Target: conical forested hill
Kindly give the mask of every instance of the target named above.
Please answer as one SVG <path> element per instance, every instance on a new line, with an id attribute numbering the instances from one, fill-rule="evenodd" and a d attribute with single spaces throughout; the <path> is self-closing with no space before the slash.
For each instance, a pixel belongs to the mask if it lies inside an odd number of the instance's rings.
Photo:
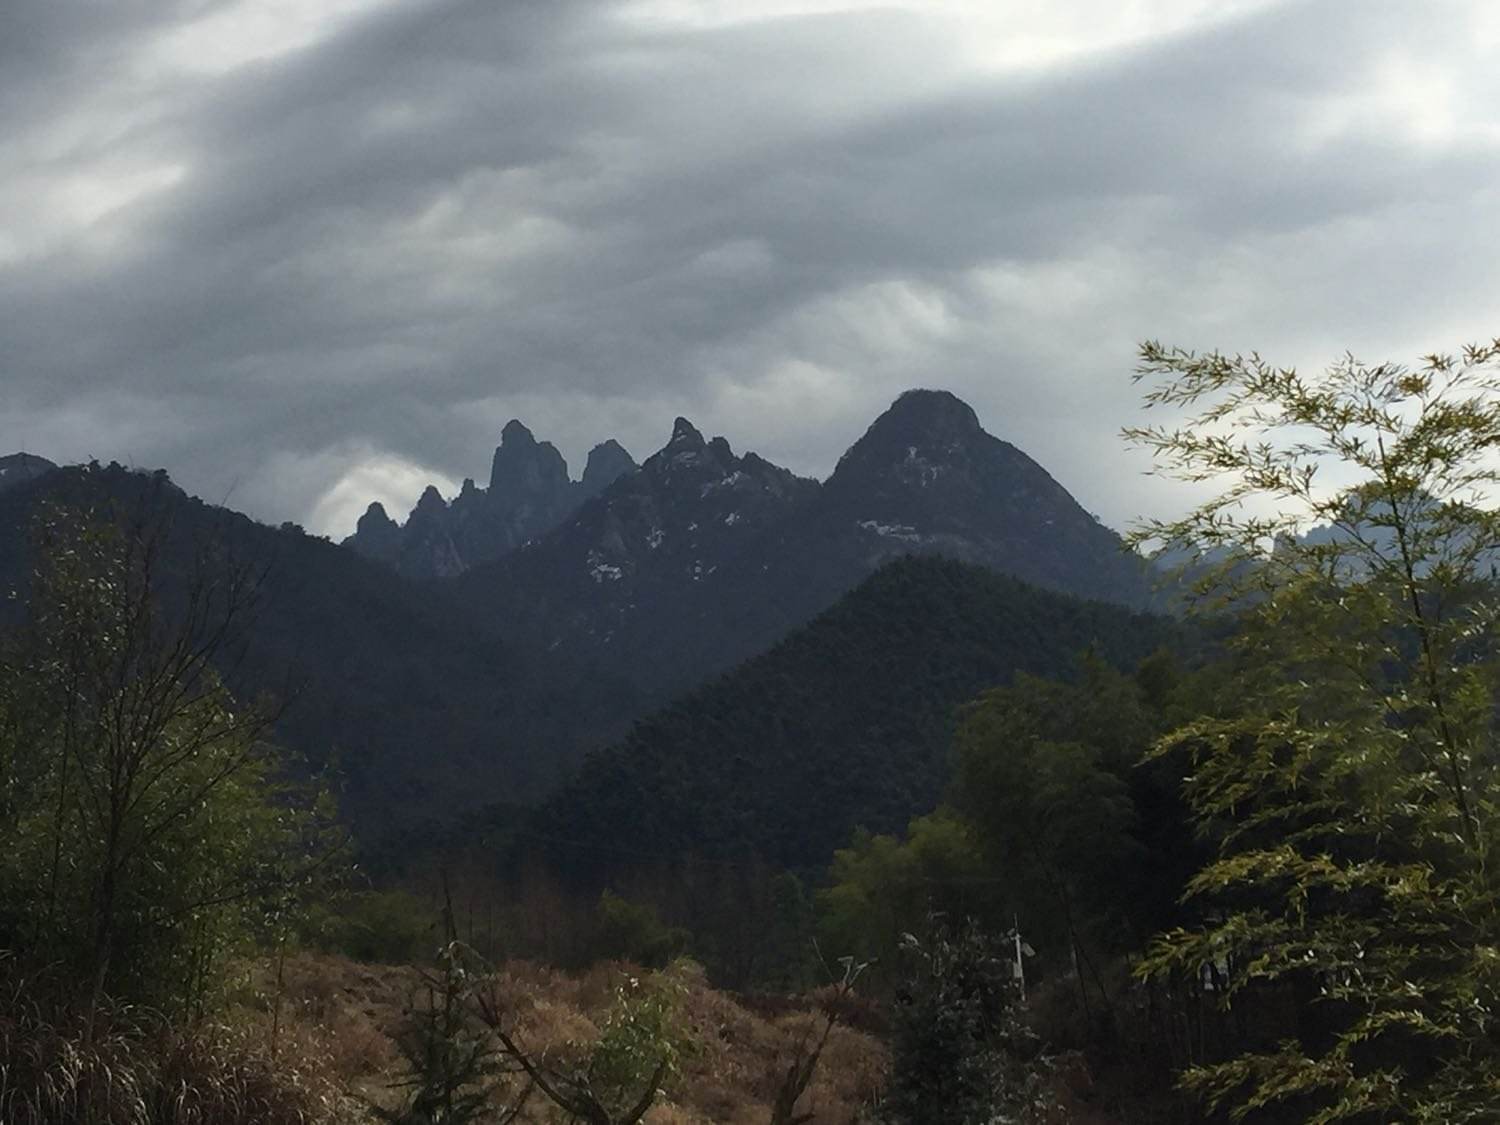
<path id="1" fill-rule="evenodd" d="M 956 710 L 983 690 L 1020 672 L 1067 677 L 1081 652 L 1091 647 L 1110 662 L 1130 666 L 1165 643 L 1177 627 L 1166 619 L 1040 589 L 975 566 L 932 557 L 907 557 L 887 565 L 821 615 L 770 650 L 639 723 L 623 742 L 590 756 L 578 776 L 537 811 L 524 835 L 564 870 L 602 878 L 655 857 L 756 855 L 774 864 L 794 867 L 825 862 L 856 825 L 891 831 L 938 802 L 946 780 L 948 742 Z"/>

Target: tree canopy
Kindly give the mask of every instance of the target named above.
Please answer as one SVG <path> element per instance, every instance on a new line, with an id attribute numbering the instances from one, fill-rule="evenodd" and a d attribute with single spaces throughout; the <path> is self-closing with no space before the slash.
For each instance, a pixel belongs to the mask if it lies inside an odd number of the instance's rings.
<path id="1" fill-rule="evenodd" d="M 1256 356 L 1201 355 L 1148 343 L 1139 366 L 1149 406 L 1187 411 L 1185 422 L 1126 431 L 1156 455 L 1161 472 L 1225 487 L 1180 520 L 1146 523 L 1137 536 L 1220 561 L 1198 580 L 1207 604 L 1234 607 L 1240 620 L 1230 648 L 1230 691 L 1161 740 L 1159 751 L 1186 769 L 1185 794 L 1215 855 L 1188 886 L 1199 920 L 1159 936 L 1141 970 L 1160 979 L 1211 980 L 1221 1003 L 1249 1011 L 1280 1000 L 1285 1018 L 1230 1057 L 1196 1059 L 1184 1082 L 1239 1119 L 1271 1106 L 1307 1121 L 1492 1121 L 1500 1110 L 1500 907 L 1491 855 L 1500 826 L 1496 805 L 1497 601 L 1493 566 L 1500 530 L 1490 491 L 1500 479 L 1499 340 L 1407 366 L 1343 359 L 1318 376 L 1274 366 Z"/>

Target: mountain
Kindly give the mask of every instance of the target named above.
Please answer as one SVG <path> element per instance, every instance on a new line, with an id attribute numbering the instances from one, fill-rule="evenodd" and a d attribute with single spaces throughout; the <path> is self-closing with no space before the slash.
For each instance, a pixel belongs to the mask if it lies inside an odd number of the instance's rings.
<path id="1" fill-rule="evenodd" d="M 494 452 L 488 487 L 479 489 L 472 478 L 464 480 L 460 493 L 449 504 L 432 485 L 425 489 L 404 526 L 393 521 L 379 502 L 372 503 L 345 544 L 363 556 L 388 565 L 406 577 L 450 578 L 480 563 L 497 558 L 559 525 L 583 502 L 602 492 L 617 478 L 635 471 L 637 466 L 627 451 L 611 438 L 591 450 L 582 480 L 571 481 L 564 458 L 551 442 L 538 442 L 530 430 L 515 419 L 502 429 L 501 442 Z"/>
<path id="2" fill-rule="evenodd" d="M 659 703 L 766 648 L 834 602 L 887 561 L 908 554 L 939 555 L 983 566 L 1059 591 L 1144 608 L 1152 599 L 1147 567 L 1024 452 L 984 432 L 971 408 L 946 391 L 913 391 L 900 396 L 844 456 L 826 484 L 799 478 L 750 452 L 737 457 L 723 437 L 708 441 L 685 419 L 677 419 L 669 443 L 636 473 L 618 480 L 557 529 L 493 563 L 468 570 L 455 585 L 462 600 L 484 613 L 510 621 L 516 635 L 540 651 L 564 651 L 615 670 L 638 687 L 642 701 Z"/>
<path id="3" fill-rule="evenodd" d="M 738 457 L 722 436 L 707 440 L 689 420 L 678 417 L 668 443 L 632 474 L 620 477 L 598 497 L 582 506 L 563 526 L 493 564 L 471 570 L 454 584 L 459 599 L 509 623 L 536 650 L 565 653 L 615 668 L 641 687 L 644 701 L 664 698 L 662 693 L 699 680 L 700 641 L 722 632 L 728 607 L 718 599 L 736 592 L 718 577 L 814 498 L 821 487 L 749 452 Z"/>
<path id="4" fill-rule="evenodd" d="M 219 539 L 269 572 L 252 652 L 231 674 L 231 685 L 242 697 L 267 690 L 291 702 L 277 737 L 315 762 L 337 763 L 351 816 L 368 835 L 499 801 L 534 802 L 567 777 L 587 752 L 626 737 L 631 723 L 782 641 L 892 560 L 910 554 L 953 558 L 1071 593 L 1140 607 L 1149 595 L 1141 565 L 1056 482 L 1018 449 L 984 432 L 971 410 L 950 394 L 926 391 L 903 394 L 847 453 L 826 483 L 805 479 L 677 419 L 665 446 L 638 467 L 617 443 L 597 446 L 580 481 L 572 482 L 560 454 L 517 422 L 505 427 L 486 489 L 468 482 L 451 503 L 429 488 L 402 526 L 372 504 L 347 549 L 285 527 L 276 530 L 186 496 L 164 477 L 95 466 L 35 474 L 38 459 L 26 462 L 29 480 L 0 489 L 0 590 L 21 583 L 26 572 L 26 529 L 37 504 L 52 496 L 80 506 L 161 504 L 179 531 L 179 570 L 192 558 L 191 543 Z M 1009 674 L 991 662 L 983 676 Z"/>
<path id="5" fill-rule="evenodd" d="M 945 391 L 915 390 L 901 395 L 839 462 L 812 511 L 794 530 L 821 556 L 826 545 L 853 549 L 865 567 L 911 551 L 942 554 L 1066 592 L 1128 604 L 1143 604 L 1146 599 L 1145 573 L 1138 559 L 1122 551 L 1121 539 L 1084 510 L 1043 468 L 1015 446 L 985 432 L 971 407 Z"/>
<path id="6" fill-rule="evenodd" d="M 0 457 L 0 490 L 12 488 L 55 470 L 58 466 L 45 458 L 22 452 Z"/>
<path id="7" fill-rule="evenodd" d="M 19 589 L 20 600 L 0 599 L 0 631 L 22 613 L 30 558 L 28 526 L 39 505 L 50 500 L 74 511 L 151 513 L 170 528 L 161 571 L 180 583 L 206 543 L 263 572 L 249 646 L 226 666 L 230 686 L 241 699 L 268 693 L 286 704 L 275 737 L 314 768 L 331 766 L 342 784 L 342 806 L 358 830 L 372 838 L 408 822 L 445 818 L 455 810 L 492 801 L 533 799 L 556 784 L 569 764 L 619 726 L 618 715 L 632 713 L 628 684 L 616 689 L 608 674 L 510 644 L 503 623 L 474 616 L 460 603 L 327 541 L 285 527 L 276 529 L 190 497 L 160 473 L 148 475 L 115 466 L 61 469 L 0 492 L 0 590 Z"/>
<path id="8" fill-rule="evenodd" d="M 824 863 L 856 826 L 893 832 L 938 803 L 948 776 L 947 753 L 956 710 L 983 690 L 1011 679 L 1018 671 L 1068 678 L 1086 647 L 1121 667 L 1132 666 L 1176 635 L 1171 620 L 1049 592 L 975 566 L 943 559 L 911 557 L 888 563 L 839 602 L 768 651 L 638 723 L 623 741 L 588 758 L 578 775 L 537 810 L 524 833 L 561 868 L 601 879 L 650 855 L 724 858 L 753 852 L 770 863 L 794 867 Z"/>

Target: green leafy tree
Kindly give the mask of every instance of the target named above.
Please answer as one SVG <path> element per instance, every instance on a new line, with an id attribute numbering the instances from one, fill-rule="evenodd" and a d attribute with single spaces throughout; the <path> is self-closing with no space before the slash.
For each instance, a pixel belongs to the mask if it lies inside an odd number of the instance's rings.
<path id="1" fill-rule="evenodd" d="M 379 1111 L 382 1118 L 394 1125 L 467 1125 L 472 1122 L 506 1122 L 517 1117 L 529 1091 L 529 1087 L 514 1104 L 501 1105 L 511 1075 L 486 1028 L 481 1023 L 471 1003 L 473 969 L 468 950 L 458 940 L 450 940 L 439 951 L 437 970 L 423 973 L 424 1002 L 414 1006 L 396 1036 L 396 1044 L 403 1057 L 407 1071 L 396 1085 L 403 1093 L 402 1104 L 395 1111 Z"/>
<path id="2" fill-rule="evenodd" d="M 642 1098 L 642 1092 L 654 1090 L 677 1077 L 682 1057 L 691 1044 L 679 1026 L 678 1010 L 684 987 L 670 970 L 648 981 L 636 976 L 628 976 L 616 986 L 614 1002 L 600 1025 L 600 1035 L 591 1052 L 585 1076 L 586 1085 L 615 1119 L 629 1115 Z"/>
<path id="3" fill-rule="evenodd" d="M 868 978 L 889 991 L 898 977 L 905 934 L 921 931 L 935 912 L 956 920 L 979 918 L 998 923 L 997 888 L 1000 882 L 985 863 L 969 825 L 948 809 L 912 820 L 905 838 L 857 831 L 849 847 L 837 851 L 829 875 L 829 886 L 819 893 L 819 936 L 823 948 L 868 964 Z"/>
<path id="4" fill-rule="evenodd" d="M 973 923 L 949 930 L 933 919 L 926 940 L 905 934 L 901 951 L 903 976 L 893 1011 L 891 1075 L 880 1108 L 882 1119 L 894 1125 L 988 1125 L 992 1122 L 1037 1120 L 1046 1114 L 1050 1103 L 1045 1083 L 1046 1064 L 1036 1039 L 1019 1017 L 1019 994 L 1007 949 L 993 942 Z"/>
<path id="5" fill-rule="evenodd" d="M 1344 359 L 1316 377 L 1273 366 L 1257 356 L 1198 355 L 1149 342 L 1140 353 L 1148 406 L 1186 411 L 1185 422 L 1126 431 L 1155 453 L 1162 471 L 1193 482 L 1228 482 L 1181 521 L 1146 523 L 1138 537 L 1216 563 L 1197 583 L 1205 605 L 1239 615 L 1226 686 L 1214 708 L 1168 735 L 1159 750 L 1187 772 L 1186 795 L 1217 855 L 1191 880 L 1188 905 L 1201 921 L 1161 935 L 1141 971 L 1194 987 L 1206 977 L 1225 1006 L 1284 1014 L 1273 1033 L 1246 1033 L 1238 1050 L 1193 1061 L 1184 1083 L 1239 1119 L 1269 1111 L 1307 1121 L 1492 1121 L 1500 1117 L 1500 914 L 1493 863 L 1497 816 L 1495 566 L 1500 520 L 1487 493 L 1500 479 L 1500 341 L 1408 367 Z"/>
<path id="6" fill-rule="evenodd" d="M 1137 802 L 1157 816 L 1168 810 L 1154 797 L 1153 779 L 1138 769 L 1159 730 L 1159 720 L 1137 680 L 1086 654 L 1076 683 L 1020 675 L 1013 683 L 987 692 L 965 710 L 955 737 L 955 775 L 950 794 L 992 871 L 1005 875 L 1004 899 L 1046 964 L 1073 967 L 1084 1014 L 1104 1016 L 1112 1000 L 1106 984 L 1106 958 L 1129 949 L 1147 936 L 1142 922 L 1162 885 L 1172 885 L 1172 866 L 1143 843 Z"/>
<path id="7" fill-rule="evenodd" d="M 617 959 L 630 961 L 645 967 L 662 968 L 683 950 L 691 936 L 685 930 L 666 925 L 651 905 L 629 901 L 610 890 L 602 892 L 595 911 L 596 930 L 593 950 L 595 959 Z"/>
<path id="8" fill-rule="evenodd" d="M 316 865 L 329 829 L 330 809 L 316 801 L 313 813 L 298 812 L 287 798 L 266 733 L 276 714 L 266 707 L 237 705 L 220 678 L 220 666 L 234 659 L 253 614 L 259 576 L 206 545 L 187 571 L 171 562 L 170 528 L 145 509 L 135 514 L 45 509 L 37 527 L 37 564 L 30 588 L 30 625 L 8 642 L 0 668 L 0 698 L 10 701 L 0 764 L 0 940 L 26 963 L 59 965 L 81 984 L 91 1012 L 106 994 L 174 1011 L 201 1005 L 228 953 L 271 924 Z"/>

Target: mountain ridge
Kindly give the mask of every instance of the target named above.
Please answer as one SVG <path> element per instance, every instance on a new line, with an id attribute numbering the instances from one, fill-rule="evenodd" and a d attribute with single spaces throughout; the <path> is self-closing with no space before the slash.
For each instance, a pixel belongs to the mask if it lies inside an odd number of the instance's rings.
<path id="1" fill-rule="evenodd" d="M 971 408 L 944 391 L 904 394 L 854 443 L 826 483 L 804 478 L 677 418 L 669 441 L 641 465 L 624 472 L 628 453 L 601 443 L 589 496 L 550 529 L 492 560 L 468 564 L 477 512 L 492 511 L 490 493 L 469 480 L 452 503 L 427 489 L 403 527 L 373 503 L 360 521 L 361 551 L 329 543 L 288 525 L 275 529 L 185 495 L 162 474 L 135 473 L 116 465 L 51 471 L 0 492 L 0 579 L 24 575 L 25 529 L 36 503 L 69 495 L 81 504 L 150 492 L 204 534 L 228 534 L 249 556 L 273 565 L 275 581 L 263 635 L 264 651 L 231 686 L 250 695 L 301 676 L 300 701 L 285 726 L 288 744 L 323 761 L 339 759 L 355 820 L 374 831 L 497 801 L 530 802 L 550 791 L 589 751 L 623 739 L 633 722 L 776 645 L 887 564 L 907 554 L 948 557 L 1071 593 L 1139 607 L 1150 600 L 1143 567 L 1043 469 L 1013 446 L 984 432 Z M 560 463 L 517 422 L 502 440 L 513 452 L 490 481 L 545 495 Z M 419 549 L 429 581 L 369 556 Z M 524 510 L 558 516 L 539 501 Z"/>
<path id="2" fill-rule="evenodd" d="M 51 472 L 59 468 L 57 464 L 43 457 L 25 452 L 18 452 L 8 455 L 0 456 L 0 490 L 13 488 Z"/>
<path id="3" fill-rule="evenodd" d="M 396 523 L 379 502 L 372 502 L 344 544 L 356 552 L 388 566 L 407 577 L 423 579 L 450 578 L 484 562 L 496 559 L 562 523 L 576 508 L 637 467 L 631 455 L 612 437 L 592 447 L 581 480 L 571 480 L 565 459 L 550 441 L 537 441 L 531 430 L 515 418 L 502 429 L 501 440 L 493 452 L 487 488 L 478 487 L 473 478 L 464 478 L 460 491 L 450 503 L 431 484 L 425 488 L 404 525 Z"/>
<path id="4" fill-rule="evenodd" d="M 1127 553 L 1120 538 L 1086 512 L 1063 487 L 1018 448 L 983 431 L 972 408 L 947 391 L 916 390 L 901 395 L 846 452 L 826 483 L 798 477 L 751 452 L 736 458 L 725 438 L 706 439 L 686 418 L 677 418 L 668 443 L 632 473 L 581 506 L 564 524 L 507 556 L 471 569 L 455 580 L 461 598 L 481 611 L 507 619 L 539 649 L 572 651 L 619 670 L 639 684 L 644 698 L 660 701 L 763 650 L 832 603 L 885 563 L 906 554 L 942 554 L 1063 592 L 1142 608 L 1153 603 L 1145 561 Z"/>

